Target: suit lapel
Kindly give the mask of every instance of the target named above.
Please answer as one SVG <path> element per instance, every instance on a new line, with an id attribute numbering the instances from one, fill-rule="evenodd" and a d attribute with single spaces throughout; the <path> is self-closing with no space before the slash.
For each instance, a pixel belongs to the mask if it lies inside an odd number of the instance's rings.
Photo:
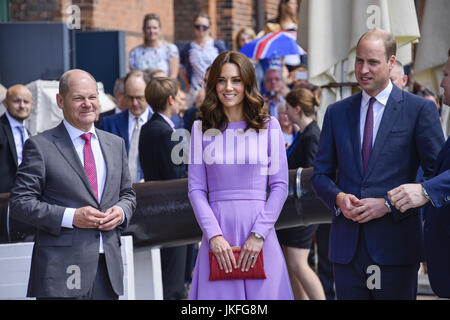
<path id="1" fill-rule="evenodd" d="M 69 134 L 65 128 L 63 121 L 59 126 L 55 128 L 53 135 L 55 138 L 54 143 L 58 150 L 65 159 L 74 170 L 77 175 L 81 178 L 86 187 L 88 191 L 95 200 L 98 201 L 93 191 L 90 183 L 87 177 L 86 173 L 78 156 Z"/>
<path id="2" fill-rule="evenodd" d="M 120 136 L 124 139 L 127 152 L 128 154 L 129 147 L 128 128 L 128 123 L 129 111 L 127 110 L 123 112 L 118 115 L 122 115 L 118 117 L 118 124 L 119 136 Z"/>
<path id="3" fill-rule="evenodd" d="M 368 164 L 366 176 L 367 178 L 373 169 L 374 168 L 380 153 L 384 146 L 391 130 L 399 115 L 402 107 L 402 103 L 403 99 L 401 90 L 394 86 L 386 105 L 377 134 L 375 141 Z"/>
<path id="4" fill-rule="evenodd" d="M 106 176 L 104 188 L 103 190 L 101 204 L 105 201 L 105 196 L 109 194 L 108 186 L 114 187 L 112 183 L 111 183 L 114 172 L 113 167 L 114 152 L 111 145 L 111 142 L 107 139 L 102 131 L 96 129 L 96 131 L 99 141 L 103 156 L 106 166 Z"/>
<path id="5" fill-rule="evenodd" d="M 347 110 L 347 115 L 349 123 L 350 135 L 352 141 L 353 151 L 355 157 L 355 161 L 357 165 L 357 168 L 362 178 L 363 174 L 363 169 L 361 152 L 360 131 L 360 108 L 361 104 L 362 94 L 360 93 L 352 100 L 348 109 Z"/>
<path id="6" fill-rule="evenodd" d="M 11 126 L 5 113 L 1 118 L 0 118 L 3 124 L 4 130 L 11 150 L 15 165 L 17 166 L 18 163 L 17 152 L 13 135 Z"/>
<path id="7" fill-rule="evenodd" d="M 435 166 L 433 176 L 436 176 L 440 171 L 442 165 L 444 161 L 445 156 L 450 156 L 450 137 L 448 137 L 447 140 L 439 154 L 435 162 Z"/>

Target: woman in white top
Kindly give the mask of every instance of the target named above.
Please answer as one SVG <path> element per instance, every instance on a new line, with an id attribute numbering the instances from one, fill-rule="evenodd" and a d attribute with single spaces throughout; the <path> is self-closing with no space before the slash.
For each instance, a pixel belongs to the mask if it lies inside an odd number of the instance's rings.
<path id="1" fill-rule="evenodd" d="M 180 55 L 182 67 L 180 70 L 180 76 L 186 84 L 186 91 L 190 91 L 191 88 L 195 91 L 199 89 L 203 86 L 203 78 L 206 70 L 221 52 L 226 51 L 226 47 L 222 41 L 215 40 L 210 34 L 210 29 L 211 25 L 209 15 L 201 11 L 194 19 L 194 27 L 195 39 L 187 44 L 181 51 Z"/>
<path id="2" fill-rule="evenodd" d="M 145 15 L 143 23 L 144 43 L 131 50 L 129 57 L 129 64 L 130 70 L 144 70 L 150 68 L 160 69 L 171 78 L 178 78 L 179 62 L 179 55 L 178 48 L 173 44 L 167 42 L 161 38 L 161 23 L 159 15 L 154 13 Z"/>

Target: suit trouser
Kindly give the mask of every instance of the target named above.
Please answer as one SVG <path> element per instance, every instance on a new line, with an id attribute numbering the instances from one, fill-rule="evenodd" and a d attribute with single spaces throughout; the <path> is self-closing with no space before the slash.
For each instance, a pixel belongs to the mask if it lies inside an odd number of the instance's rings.
<path id="1" fill-rule="evenodd" d="M 380 265 L 372 260 L 366 246 L 365 234 L 363 224 L 360 228 L 358 245 L 353 260 L 348 264 L 343 264 L 333 263 L 337 300 L 359 300 L 394 299 L 415 300 L 417 292 L 417 282 L 419 263 L 407 265 Z"/>
<path id="2" fill-rule="evenodd" d="M 37 300 L 118 300 L 118 296 L 113 289 L 109 277 L 106 262 L 104 254 L 100 254 L 99 261 L 95 278 L 92 288 L 88 291 L 86 295 L 78 297 L 72 298 L 57 298 L 59 297 L 51 298 L 37 298 Z"/>
<path id="3" fill-rule="evenodd" d="M 161 248 L 161 262 L 163 289 L 163 296 L 164 300 L 179 300 L 184 298 L 184 287 L 186 264 L 187 245 L 182 245 L 184 246 Z"/>

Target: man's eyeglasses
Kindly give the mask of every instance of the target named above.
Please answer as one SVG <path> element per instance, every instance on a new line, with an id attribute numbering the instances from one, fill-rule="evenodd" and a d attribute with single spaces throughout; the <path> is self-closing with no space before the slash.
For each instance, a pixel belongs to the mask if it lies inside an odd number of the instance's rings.
<path id="1" fill-rule="evenodd" d="M 194 29 L 201 30 L 205 31 L 209 29 L 209 26 L 201 25 L 197 25 L 199 24 L 193 26 L 196 28 Z"/>

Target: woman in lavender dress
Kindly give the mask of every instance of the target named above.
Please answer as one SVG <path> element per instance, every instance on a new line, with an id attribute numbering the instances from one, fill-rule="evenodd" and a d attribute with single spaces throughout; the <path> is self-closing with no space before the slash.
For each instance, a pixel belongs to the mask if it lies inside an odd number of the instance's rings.
<path id="1" fill-rule="evenodd" d="M 288 272 L 281 248 L 278 242 L 274 226 L 288 194 L 288 171 L 282 131 L 277 120 L 263 112 L 264 100 L 257 90 L 254 69 L 250 60 L 240 53 L 234 52 L 222 52 L 212 64 L 208 79 L 205 100 L 200 109 L 202 114 L 201 120 L 194 122 L 191 134 L 191 156 L 188 174 L 189 178 L 189 197 L 198 222 L 203 232 L 203 236 L 194 271 L 189 299 L 234 299 L 238 300 L 273 299 L 293 299 Z M 228 273 L 237 268 L 246 271 L 252 268 L 259 255 L 263 254 L 266 279 L 239 280 L 220 280 L 210 281 L 209 250 L 215 255 L 221 269 Z M 235 260 L 232 251 L 234 245 L 242 248 L 240 256 Z M 267 198 L 267 185 L 270 189 L 270 194 Z"/>

